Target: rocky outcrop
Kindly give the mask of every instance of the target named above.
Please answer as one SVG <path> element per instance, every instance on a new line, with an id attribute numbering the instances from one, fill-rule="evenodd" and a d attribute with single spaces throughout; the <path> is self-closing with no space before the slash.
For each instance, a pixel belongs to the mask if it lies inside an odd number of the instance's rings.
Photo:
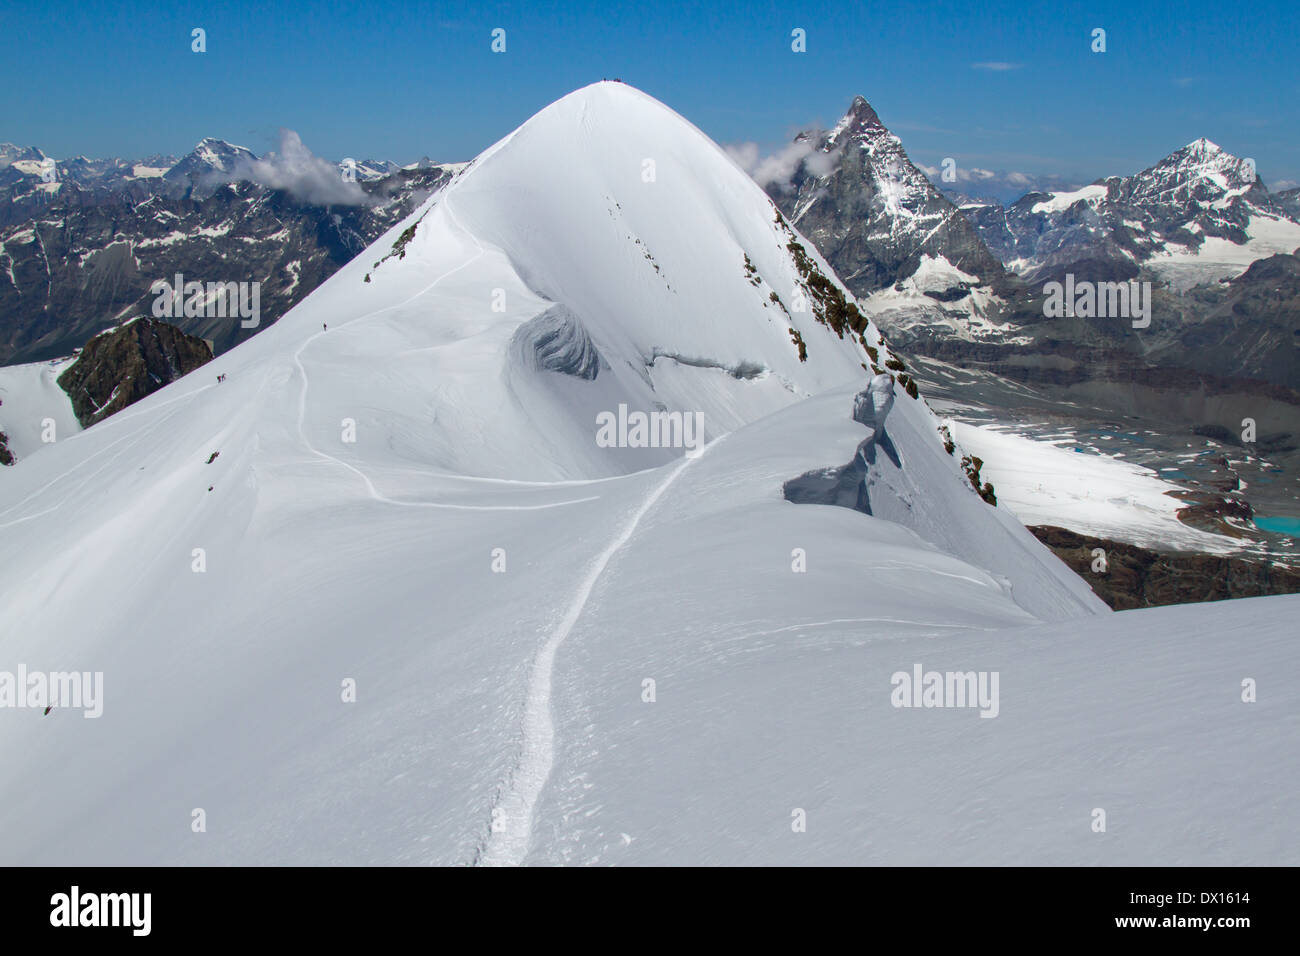
<path id="1" fill-rule="evenodd" d="M 151 319 L 140 319 L 94 337 L 86 345 L 75 362 L 59 376 L 58 383 L 70 397 L 76 417 L 84 427 L 89 427 L 212 360 L 212 351 L 204 340 L 187 335 L 174 326 Z"/>
<path id="2" fill-rule="evenodd" d="M 1274 193 L 1273 197 L 1276 203 L 1292 218 L 1300 222 L 1300 187 Z"/>
<path id="3" fill-rule="evenodd" d="M 1089 584 L 1097 595 L 1116 610 L 1300 592 L 1300 569 L 1261 559 L 1229 556 L 1164 552 L 1080 534 L 1056 526 L 1041 526 L 1028 529 Z M 1100 563 L 1093 549 L 1103 549 L 1105 565 Z M 1093 571 L 1094 565 L 1105 570 Z"/>
<path id="4" fill-rule="evenodd" d="M 1300 390 L 1300 257 L 1293 254 L 1278 254 L 1255 261 L 1243 274 L 1229 281 L 1189 291 L 1177 330 L 1177 341 L 1161 352 L 1160 359 L 1177 361 L 1205 372 L 1228 368 L 1241 375 Z"/>

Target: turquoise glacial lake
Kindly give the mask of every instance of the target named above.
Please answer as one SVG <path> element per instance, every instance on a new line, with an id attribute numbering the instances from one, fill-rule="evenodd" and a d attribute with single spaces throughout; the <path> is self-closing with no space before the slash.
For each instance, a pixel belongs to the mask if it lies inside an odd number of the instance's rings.
<path id="1" fill-rule="evenodd" d="M 1300 537 L 1300 518 L 1284 517 L 1267 517 L 1255 516 L 1253 520 L 1256 527 L 1262 530 L 1282 534 Z"/>

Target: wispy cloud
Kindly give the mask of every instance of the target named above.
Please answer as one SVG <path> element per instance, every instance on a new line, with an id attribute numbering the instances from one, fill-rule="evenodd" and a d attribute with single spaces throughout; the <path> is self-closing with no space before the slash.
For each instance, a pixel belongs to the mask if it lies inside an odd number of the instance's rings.
<path id="1" fill-rule="evenodd" d="M 1176 77 L 1173 79 L 1173 83 L 1180 88 L 1185 88 L 1191 85 L 1195 82 L 1195 77 L 1184 76 L 1182 77 Z"/>
<path id="2" fill-rule="evenodd" d="M 810 174 L 819 178 L 828 174 L 834 169 L 839 153 L 838 149 L 825 153 L 816 150 L 815 143 L 821 136 L 821 130 L 809 130 L 802 138 L 767 155 L 763 155 L 758 144 L 751 142 L 727 145 L 723 147 L 732 159 L 762 187 L 775 186 L 783 191 L 791 188 L 793 178 L 801 168 Z"/>
<path id="3" fill-rule="evenodd" d="M 997 61 L 990 62 L 977 62 L 972 64 L 972 69 L 994 72 L 1004 72 L 1014 70 L 1021 68 L 1021 64 Z"/>
<path id="4" fill-rule="evenodd" d="M 313 154 L 294 130 L 281 129 L 279 151 L 269 153 L 259 159 L 240 162 L 227 178 L 233 180 L 249 180 L 270 188 L 286 190 L 301 201 L 317 205 L 366 205 L 370 199 L 357 183 L 344 181 L 338 165 Z"/>

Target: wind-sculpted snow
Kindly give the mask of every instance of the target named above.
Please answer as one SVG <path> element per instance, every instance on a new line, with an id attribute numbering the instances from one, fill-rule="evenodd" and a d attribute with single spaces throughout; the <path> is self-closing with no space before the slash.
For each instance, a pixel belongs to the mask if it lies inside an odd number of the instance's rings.
<path id="1" fill-rule="evenodd" d="M 588 380 L 596 380 L 601 364 L 600 356 L 580 320 L 562 305 L 557 304 L 519 327 L 512 340 L 520 353 L 521 361 L 530 362 L 537 368 Z"/>
<path id="2" fill-rule="evenodd" d="M 868 465 L 874 463 L 874 449 L 877 442 L 886 439 L 884 428 L 886 419 L 894 403 L 893 380 L 887 373 L 874 376 L 868 388 L 855 396 L 853 408 L 853 419 L 868 428 L 869 434 L 859 447 L 856 457 Z"/>
<path id="3" fill-rule="evenodd" d="M 797 503 L 828 504 L 849 507 L 868 515 L 872 514 L 867 482 L 869 468 L 876 463 L 876 451 L 879 446 L 896 467 L 901 467 L 901 461 L 884 428 L 885 420 L 893 404 L 893 382 L 890 376 L 881 374 L 874 377 L 869 387 L 856 395 L 853 402 L 853 420 L 867 427 L 869 434 L 859 445 L 852 460 L 845 466 L 811 471 L 784 483 L 783 494 L 787 500 Z"/>

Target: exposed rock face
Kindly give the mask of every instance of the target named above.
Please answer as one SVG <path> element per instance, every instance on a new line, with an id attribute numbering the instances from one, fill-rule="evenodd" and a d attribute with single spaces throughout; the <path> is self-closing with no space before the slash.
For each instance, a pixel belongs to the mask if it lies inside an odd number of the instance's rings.
<path id="1" fill-rule="evenodd" d="M 885 127 L 867 101 L 859 95 L 835 129 L 823 134 L 800 134 L 814 148 L 792 177 L 790 188 L 774 183 L 767 188 L 779 207 L 802 234 L 809 238 L 855 295 L 864 296 L 915 274 L 924 256 L 942 257 L 958 269 L 990 284 L 1001 279 L 1005 270 L 968 222 L 908 158 L 898 138 Z M 963 289 L 940 290 L 936 297 L 965 295 Z"/>
<path id="2" fill-rule="evenodd" d="M 83 426 L 88 427 L 143 398 L 212 360 L 212 352 L 204 340 L 187 335 L 174 326 L 151 319 L 141 319 L 100 334 L 88 342 L 77 360 L 59 376 L 58 383 L 70 397 L 74 412 Z"/>
<path id="3" fill-rule="evenodd" d="M 1300 222 L 1300 186 L 1273 194 L 1273 198 L 1284 211 L 1294 219 Z"/>
<path id="4" fill-rule="evenodd" d="M 1279 254 L 1255 261 L 1243 274 L 1228 282 L 1189 292 L 1186 319 L 1179 330 L 1177 341 L 1161 354 L 1204 372 L 1212 372 L 1226 367 L 1241 375 L 1300 390 L 1300 257 L 1293 254 Z"/>
<path id="5" fill-rule="evenodd" d="M 7 447 L 8 437 L 5 433 L 0 432 L 0 465 L 8 466 L 14 464 L 15 460 L 14 456 Z"/>
<path id="6" fill-rule="evenodd" d="M 1115 610 L 1300 592 L 1300 570 L 1266 561 L 1237 557 L 1160 552 L 1131 545 L 1083 535 L 1055 526 L 1041 526 L 1028 529 L 1092 586 L 1095 593 Z M 1104 573 L 1093 572 L 1095 547 L 1105 550 L 1106 569 Z"/>

